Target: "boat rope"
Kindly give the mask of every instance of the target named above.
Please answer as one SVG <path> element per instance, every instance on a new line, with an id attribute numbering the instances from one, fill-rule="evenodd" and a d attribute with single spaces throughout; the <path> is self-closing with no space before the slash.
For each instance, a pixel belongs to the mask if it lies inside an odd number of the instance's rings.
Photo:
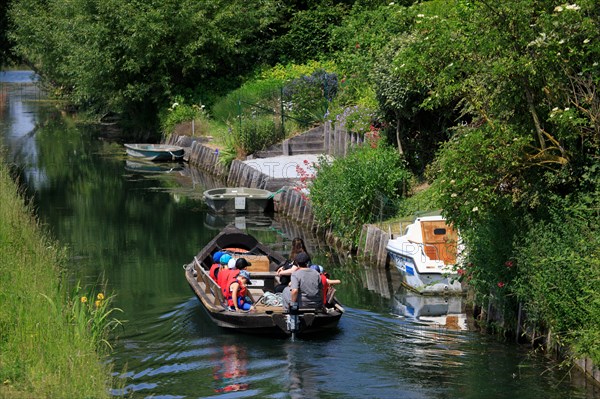
<path id="1" fill-rule="evenodd" d="M 268 196 L 268 199 L 270 199 L 274 198 L 275 195 L 282 192 L 287 191 L 283 188 L 281 188 L 276 191 L 272 193 Z"/>
<path id="2" fill-rule="evenodd" d="M 278 307 L 282 306 L 282 295 L 281 293 L 277 293 L 265 292 L 265 293 L 257 302 L 257 303 L 261 303 L 265 305 L 266 306 L 271 306 Z"/>

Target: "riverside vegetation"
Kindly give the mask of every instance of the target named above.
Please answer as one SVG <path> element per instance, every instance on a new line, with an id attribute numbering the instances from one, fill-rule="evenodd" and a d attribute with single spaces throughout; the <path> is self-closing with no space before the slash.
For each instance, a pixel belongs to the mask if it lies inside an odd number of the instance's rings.
<path id="1" fill-rule="evenodd" d="M 24 202 L 6 164 L 0 163 L 0 279 L 0 301 L 2 308 L 0 315 L 0 397 L 13 398 L 109 398 L 111 368 L 104 358 L 110 349 L 106 340 L 111 329 L 120 324 L 112 315 L 114 309 L 110 308 L 111 297 L 102 290 L 84 289 L 77 285 L 71 288 L 62 266 L 66 261 L 64 251 L 42 231 L 30 209 Z"/>
<path id="2" fill-rule="evenodd" d="M 394 2 L 374 0 L 299 2 L 225 0 L 164 2 L 104 0 L 52 0 L 12 0 L 7 17 L 12 23 L 2 49 L 35 69 L 55 95 L 68 100 L 77 109 L 95 113 L 101 121 L 105 116 L 138 117 L 157 126 L 155 141 L 183 120 L 195 120 L 198 134 L 213 134 L 226 161 L 252 152 L 308 126 L 328 121 L 355 132 L 381 138 L 381 145 L 359 147 L 348 159 L 320 165 L 308 198 L 315 202 L 315 215 L 346 242 L 355 244 L 360 224 L 409 215 L 417 210 L 441 209 L 461 232 L 468 254 L 458 271 L 475 292 L 478 304 L 486 309 L 491 302 L 501 313 L 499 328 L 515 331 L 519 307 L 527 313 L 527 330 L 571 347 L 573 356 L 588 356 L 600 364 L 600 212 L 600 100 L 599 94 L 600 12 L 596 1 L 509 0 L 501 2 L 453 0 L 403 1 Z M 327 193 L 332 186 L 354 198 L 351 204 Z M 391 173 L 381 172 L 377 151 L 395 167 Z M 130 138 L 151 138 L 132 131 Z M 412 194 L 416 185 L 429 188 Z"/>

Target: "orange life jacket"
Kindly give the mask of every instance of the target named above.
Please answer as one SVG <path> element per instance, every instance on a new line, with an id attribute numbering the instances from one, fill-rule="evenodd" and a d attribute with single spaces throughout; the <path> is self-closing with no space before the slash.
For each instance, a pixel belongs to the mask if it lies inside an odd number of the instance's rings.
<path id="1" fill-rule="evenodd" d="M 232 280 L 229 286 L 230 287 L 234 282 L 238 282 L 239 286 L 238 292 L 237 296 L 238 300 L 241 300 L 241 304 L 245 303 L 245 297 L 247 294 L 247 288 L 246 286 L 242 286 L 237 280 L 237 275 L 236 275 L 236 279 Z M 227 298 L 228 306 L 232 307 L 236 307 L 235 306 L 233 299 L 232 291 L 228 287 L 228 294 L 225 296 L 226 300 Z M 239 270 L 238 272 L 237 274 L 239 274 Z"/>
<path id="2" fill-rule="evenodd" d="M 235 269 L 224 269 L 219 272 L 218 279 L 219 287 L 220 285 L 224 298 L 228 299 L 231 294 L 229 291 L 230 284 L 237 280 L 236 279 L 239 274 L 239 270 Z"/>
<path id="3" fill-rule="evenodd" d="M 327 298 L 327 294 L 329 286 L 329 283 L 327 282 L 327 278 L 324 274 L 320 274 L 322 285 L 323 304 L 326 304 Z"/>
<path id="4" fill-rule="evenodd" d="M 211 267 L 209 271 L 209 275 L 215 282 L 219 282 L 217 280 L 219 272 L 216 271 L 218 271 L 220 267 L 220 263 L 214 263 Z"/>

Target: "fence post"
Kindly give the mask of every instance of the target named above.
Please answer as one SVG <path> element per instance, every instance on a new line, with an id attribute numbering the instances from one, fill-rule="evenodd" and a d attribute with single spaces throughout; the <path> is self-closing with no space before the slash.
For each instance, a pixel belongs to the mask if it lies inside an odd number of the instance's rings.
<path id="1" fill-rule="evenodd" d="M 284 110 L 283 90 L 283 86 L 280 86 L 280 97 L 281 117 L 281 139 L 283 139 L 286 137 L 285 132 L 285 126 L 284 121 L 285 119 Z"/>

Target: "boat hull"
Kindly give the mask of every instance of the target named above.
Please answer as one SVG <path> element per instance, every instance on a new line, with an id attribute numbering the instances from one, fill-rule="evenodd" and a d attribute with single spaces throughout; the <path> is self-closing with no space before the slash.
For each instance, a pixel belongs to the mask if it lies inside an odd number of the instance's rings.
<path id="1" fill-rule="evenodd" d="M 182 147 L 170 145 L 152 144 L 124 144 L 127 154 L 132 157 L 149 161 L 175 161 L 182 160 L 184 156 L 184 150 Z"/>
<path id="2" fill-rule="evenodd" d="M 414 259 L 406 254 L 396 252 L 388 247 L 388 251 L 391 260 L 402 276 L 404 285 L 410 289 L 423 294 L 436 294 L 453 293 L 458 294 L 463 293 L 464 290 L 457 274 L 451 273 L 424 273 L 419 271 Z"/>
<path id="3" fill-rule="evenodd" d="M 217 188 L 204 191 L 204 197 L 205 201 L 210 208 L 217 213 L 260 213 L 265 212 L 272 201 L 273 193 L 267 190 L 252 188 L 239 187 L 235 188 Z"/>
<path id="4" fill-rule="evenodd" d="M 407 226 L 403 235 L 389 240 L 386 247 L 390 258 L 402 276 L 404 285 L 410 289 L 425 294 L 463 293 L 464 289 L 455 270 L 460 245 L 457 231 L 440 215 L 425 215 L 416 218 L 412 223 Z"/>

